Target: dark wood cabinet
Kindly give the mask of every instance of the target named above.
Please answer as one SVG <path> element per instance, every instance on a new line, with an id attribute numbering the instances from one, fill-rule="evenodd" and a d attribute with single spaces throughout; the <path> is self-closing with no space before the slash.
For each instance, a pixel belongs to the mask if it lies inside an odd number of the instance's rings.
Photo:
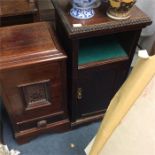
<path id="1" fill-rule="evenodd" d="M 71 125 L 73 127 L 93 121 L 102 118 L 104 113 L 107 108 L 109 103 L 113 96 L 120 87 L 125 80 L 128 74 L 130 67 L 135 51 L 136 47 L 142 28 L 150 24 L 151 24 L 151 20 L 140 10 L 136 6 L 132 10 L 130 19 L 120 21 L 116 21 L 111 19 L 106 16 L 107 4 L 103 4 L 100 8 L 95 9 L 95 15 L 93 18 L 86 20 L 81 20 L 75 19 L 70 16 L 69 12 L 72 6 L 69 0 L 52 0 L 54 6 L 56 11 L 56 30 L 60 40 L 67 53 L 68 57 L 67 67 L 68 79 L 68 102 L 70 109 Z"/>
<path id="2" fill-rule="evenodd" d="M 59 45 L 55 36 L 55 34 L 51 27 L 49 23 L 39 22 L 41 23 L 36 23 L 0 28 L 1 43 L 2 41 L 0 52 L 0 80 L 2 87 L 2 92 L 3 102 L 9 115 L 13 128 L 15 138 L 19 143 L 23 143 L 40 134 L 45 132 L 52 131 L 58 132 L 66 130 L 70 128 L 70 122 L 68 116 L 67 102 L 66 71 L 66 59 L 67 57 Z"/>
<path id="3" fill-rule="evenodd" d="M 7 26 L 11 25 L 24 24 L 33 22 L 39 20 L 38 11 L 38 9 L 37 4 L 35 0 L 34 1 L 28 0 L 1 0 L 0 3 L 0 17 L 1 23 L 0 21 L 0 26 Z"/>

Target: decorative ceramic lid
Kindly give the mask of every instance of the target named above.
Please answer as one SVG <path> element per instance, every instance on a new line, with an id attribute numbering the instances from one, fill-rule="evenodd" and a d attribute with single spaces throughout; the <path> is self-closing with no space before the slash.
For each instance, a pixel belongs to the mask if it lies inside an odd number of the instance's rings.
<path id="1" fill-rule="evenodd" d="M 73 0 L 73 2 L 74 4 L 79 6 L 80 7 L 87 7 L 91 5 L 96 1 L 94 0 Z"/>

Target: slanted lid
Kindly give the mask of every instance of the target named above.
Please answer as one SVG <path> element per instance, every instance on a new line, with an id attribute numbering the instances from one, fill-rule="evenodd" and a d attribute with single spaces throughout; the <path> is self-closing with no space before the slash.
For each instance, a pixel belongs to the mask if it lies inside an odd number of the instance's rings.
<path id="1" fill-rule="evenodd" d="M 12 67 L 24 65 L 31 64 L 44 61 L 48 61 L 66 58 L 65 54 L 64 54 L 60 48 L 53 32 L 49 23 L 44 22 L 40 22 L 38 23 L 34 23 L 8 27 L 0 28 L 0 69 L 10 68 Z"/>

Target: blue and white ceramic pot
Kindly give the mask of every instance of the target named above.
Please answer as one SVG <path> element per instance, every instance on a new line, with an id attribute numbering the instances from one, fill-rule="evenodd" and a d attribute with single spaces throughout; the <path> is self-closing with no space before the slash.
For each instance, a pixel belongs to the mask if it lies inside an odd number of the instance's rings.
<path id="1" fill-rule="evenodd" d="M 96 0 L 94 4 L 93 3 L 93 8 L 97 8 L 100 7 L 101 3 L 101 0 Z"/>
<path id="2" fill-rule="evenodd" d="M 70 11 L 70 15 L 75 18 L 80 19 L 89 19 L 93 17 L 95 13 L 93 9 L 93 4 L 94 4 L 96 0 L 72 0 L 72 6 L 73 6 L 71 10 Z"/>

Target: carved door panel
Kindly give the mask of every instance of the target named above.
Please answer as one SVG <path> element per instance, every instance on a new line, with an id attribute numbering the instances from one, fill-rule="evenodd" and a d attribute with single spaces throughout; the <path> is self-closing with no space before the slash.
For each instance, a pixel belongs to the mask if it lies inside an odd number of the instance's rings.
<path id="1" fill-rule="evenodd" d="M 45 80 L 32 83 L 21 85 L 18 86 L 19 90 L 20 88 L 20 93 L 22 96 L 25 108 L 25 110 L 31 110 L 36 108 L 41 107 L 47 106 L 52 104 L 52 90 L 50 89 L 50 85 L 52 85 L 50 78 L 49 80 Z"/>

